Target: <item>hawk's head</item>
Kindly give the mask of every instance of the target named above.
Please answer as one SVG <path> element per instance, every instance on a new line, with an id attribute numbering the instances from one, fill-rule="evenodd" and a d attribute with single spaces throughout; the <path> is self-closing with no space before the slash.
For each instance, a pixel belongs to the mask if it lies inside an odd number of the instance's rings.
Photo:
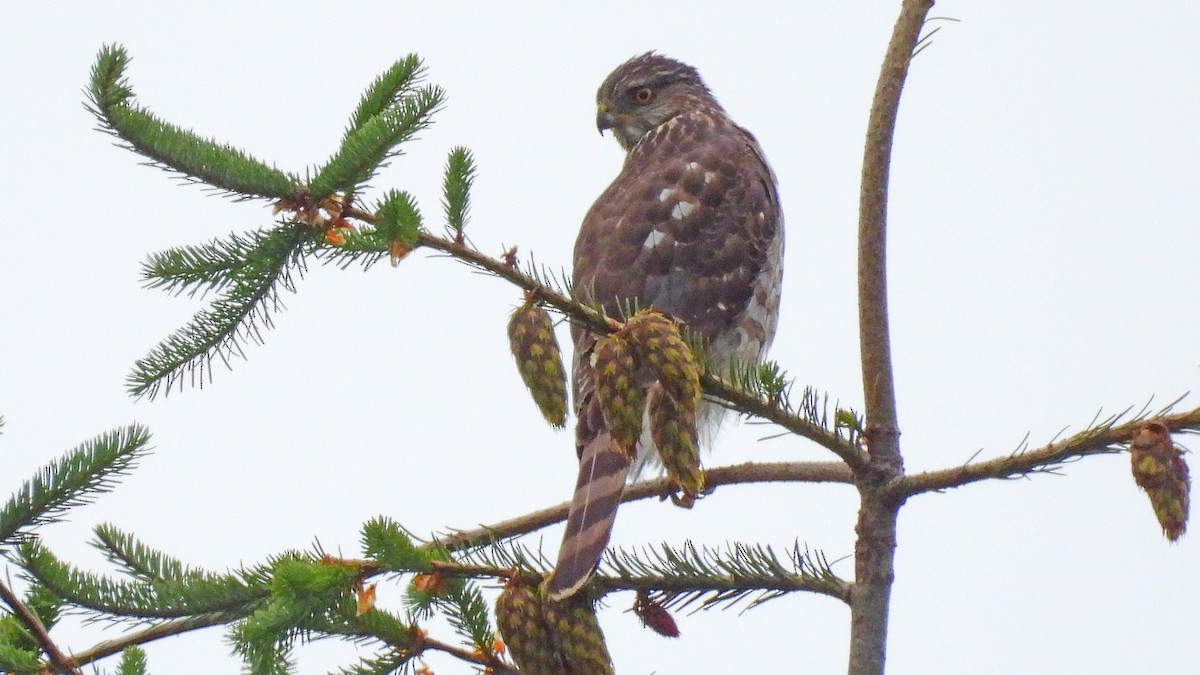
<path id="1" fill-rule="evenodd" d="M 628 151 L 649 132 L 663 123 L 690 109 L 702 106 L 721 110 L 694 67 L 653 52 L 649 52 L 631 59 L 620 66 L 604 80 L 597 93 L 597 125 L 601 133 L 609 128 L 623 148 Z"/>

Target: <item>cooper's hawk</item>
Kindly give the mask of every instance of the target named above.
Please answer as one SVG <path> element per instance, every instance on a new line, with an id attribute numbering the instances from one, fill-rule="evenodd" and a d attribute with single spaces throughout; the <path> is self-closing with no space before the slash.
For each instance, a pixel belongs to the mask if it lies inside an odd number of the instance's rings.
<path id="1" fill-rule="evenodd" d="M 597 124 L 601 133 L 610 129 L 627 154 L 622 171 L 591 207 L 583 222 L 574 251 L 573 289 L 582 301 L 601 304 L 609 315 L 619 317 L 623 306 L 652 307 L 680 321 L 707 339 L 709 360 L 719 368 L 733 360 L 752 363 L 765 353 L 775 333 L 780 295 L 784 233 L 775 179 L 754 136 L 731 121 L 693 67 L 650 51 L 621 65 L 602 84 L 597 95 Z M 577 417 L 576 444 L 580 460 L 579 475 L 556 568 L 546 587 L 555 600 L 570 596 L 587 581 L 607 544 L 625 481 L 655 455 L 648 432 L 644 432 L 632 462 L 619 450 L 608 433 L 595 394 L 592 355 L 598 336 L 574 326 L 573 392 Z M 697 415 L 702 438 L 713 433 L 724 408 L 705 402 Z"/>

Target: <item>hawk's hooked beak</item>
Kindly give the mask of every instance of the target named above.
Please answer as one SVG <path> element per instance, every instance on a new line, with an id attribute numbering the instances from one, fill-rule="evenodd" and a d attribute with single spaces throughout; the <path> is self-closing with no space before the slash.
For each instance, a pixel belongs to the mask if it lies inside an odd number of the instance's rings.
<path id="1" fill-rule="evenodd" d="M 596 121 L 598 130 L 602 136 L 604 131 L 613 128 L 616 124 L 615 116 L 610 112 L 607 104 L 603 103 L 599 103 L 597 107 L 597 116 Z"/>

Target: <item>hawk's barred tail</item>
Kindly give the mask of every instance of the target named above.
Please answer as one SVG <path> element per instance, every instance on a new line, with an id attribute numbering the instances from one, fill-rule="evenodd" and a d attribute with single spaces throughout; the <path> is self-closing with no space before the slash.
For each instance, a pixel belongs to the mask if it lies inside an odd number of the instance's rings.
<path id="1" fill-rule="evenodd" d="M 608 543 L 631 463 L 630 459 L 619 449 L 608 433 L 603 432 L 584 447 L 575 492 L 570 506 L 566 529 L 555 568 L 546 584 L 546 593 L 552 600 L 560 600 L 570 597 L 584 585 L 590 577 Z"/>

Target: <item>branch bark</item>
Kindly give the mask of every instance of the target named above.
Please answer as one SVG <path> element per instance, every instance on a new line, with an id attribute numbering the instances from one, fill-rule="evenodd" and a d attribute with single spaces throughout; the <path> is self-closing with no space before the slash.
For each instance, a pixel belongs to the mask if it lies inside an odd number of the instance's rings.
<path id="1" fill-rule="evenodd" d="M 884 671 L 887 629 L 896 542 L 896 522 L 901 501 L 893 499 L 885 487 L 903 474 L 893 376 L 887 306 L 886 263 L 886 227 L 888 184 L 892 145 L 900 97 L 910 61 L 932 0 L 905 0 L 888 46 L 877 83 L 867 129 L 860 197 L 858 274 L 861 360 L 869 457 L 867 471 L 859 473 L 860 509 L 856 526 L 855 563 L 856 581 L 851 591 L 851 640 L 848 672 L 852 675 L 881 675 Z"/>
<path id="2" fill-rule="evenodd" d="M 181 634 L 202 628 L 226 624 L 234 620 L 241 619 L 241 615 L 215 613 L 161 622 L 111 640 L 101 642 L 86 650 L 73 654 L 71 658 L 77 664 L 84 665 L 121 652 L 129 646 L 143 644 L 163 638 Z"/>
<path id="3" fill-rule="evenodd" d="M 710 489 L 725 485 L 771 482 L 798 482 L 815 483 L 822 482 L 852 484 L 854 480 L 853 473 L 844 463 L 833 462 L 748 463 L 705 470 L 705 485 Z M 570 505 L 570 501 L 487 526 L 436 537 L 436 543 L 451 550 L 485 545 L 493 541 L 522 535 L 565 520 Z M 622 502 L 635 501 L 652 497 L 663 498 L 670 493 L 667 478 L 640 481 L 627 486 L 622 496 Z"/>
<path id="4" fill-rule="evenodd" d="M 1149 422 L 1163 423 L 1172 433 L 1193 430 L 1200 426 L 1200 408 L 1183 413 L 1146 418 L 1136 418 L 1124 424 L 1109 424 L 1083 431 L 1065 440 L 1049 444 L 1037 449 L 953 468 L 904 476 L 890 487 L 894 498 L 901 500 L 913 495 L 959 487 L 986 479 L 1005 479 L 1018 477 L 1090 455 L 1120 452 L 1125 449 L 1134 432 Z"/>
<path id="5" fill-rule="evenodd" d="M 75 662 L 64 654 L 49 635 L 47 630 L 38 617 L 4 582 L 0 580 L 0 597 L 12 610 L 14 614 L 32 635 L 49 659 L 52 672 L 68 675 L 80 675 Z"/>

